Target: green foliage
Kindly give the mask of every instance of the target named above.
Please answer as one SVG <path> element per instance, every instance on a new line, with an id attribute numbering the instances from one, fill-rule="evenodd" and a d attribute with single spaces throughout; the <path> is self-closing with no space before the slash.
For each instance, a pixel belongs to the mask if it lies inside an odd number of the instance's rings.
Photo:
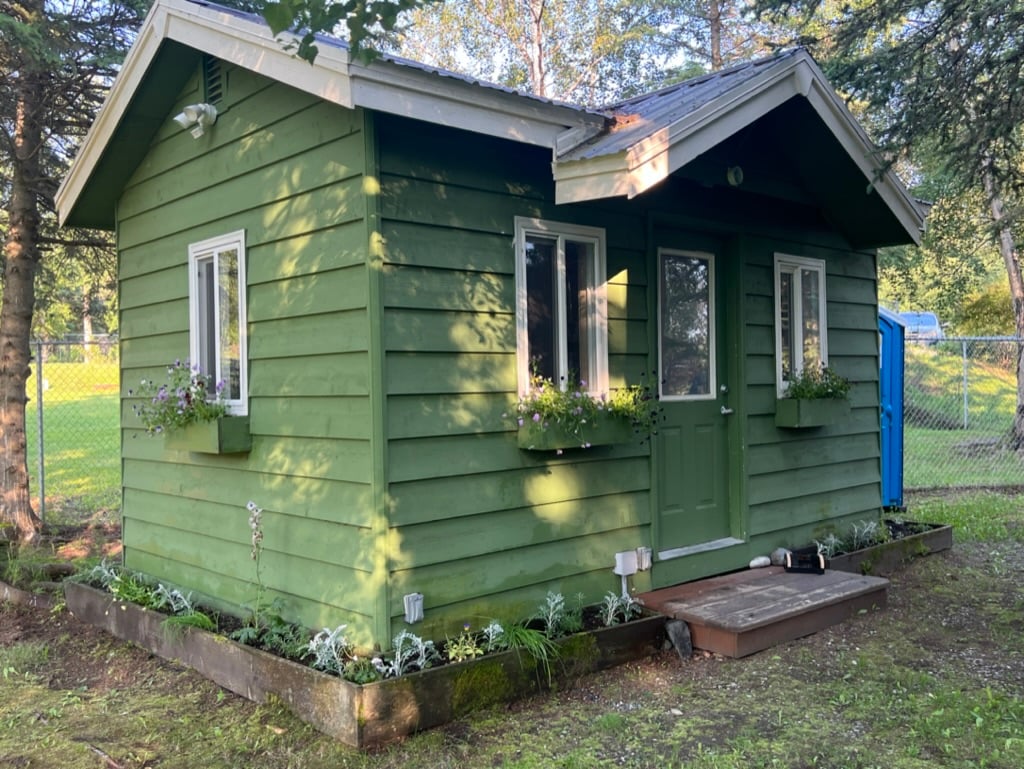
<path id="1" fill-rule="evenodd" d="M 320 52 L 315 40 L 318 33 L 334 33 L 342 27 L 347 31 L 349 43 L 355 54 L 366 54 L 381 37 L 395 28 L 400 12 L 425 4 L 433 0 L 344 0 L 338 3 L 331 0 L 280 0 L 276 2 L 265 2 L 262 15 L 275 36 L 290 30 L 298 36 L 297 42 L 288 44 L 300 58 L 312 63 Z"/>
<path id="2" fill-rule="evenodd" d="M 641 605 L 629 595 L 619 595 L 610 590 L 604 597 L 601 606 L 601 621 L 606 628 L 628 621 L 641 613 Z"/>
<path id="3" fill-rule="evenodd" d="M 577 594 L 575 606 L 568 605 L 563 595 L 549 590 L 544 601 L 539 606 L 535 617 L 544 624 L 544 632 L 548 639 L 554 639 L 579 632 L 583 629 L 582 606 L 583 594 Z"/>
<path id="4" fill-rule="evenodd" d="M 559 649 L 544 631 L 529 627 L 523 623 L 512 623 L 504 628 L 499 641 L 501 648 L 518 652 L 525 652 L 535 661 L 549 683 L 552 678 L 551 665 L 559 657 Z"/>
<path id="5" fill-rule="evenodd" d="M 476 637 L 471 631 L 469 623 L 465 623 L 462 633 L 454 638 L 447 637 L 445 645 L 445 650 L 448 660 L 452 662 L 460 662 L 473 659 L 486 653 Z"/>
<path id="6" fill-rule="evenodd" d="M 189 629 L 193 628 L 215 633 L 218 628 L 216 620 L 206 613 L 194 609 L 186 613 L 167 616 L 162 623 L 162 627 L 171 635 L 178 635 Z"/>
<path id="7" fill-rule="evenodd" d="M 529 422 L 539 425 L 545 430 L 556 427 L 579 439 L 580 448 L 591 448 L 585 437 L 585 428 L 607 415 L 628 420 L 636 432 L 647 435 L 654 432 L 661 413 L 657 400 L 652 396 L 649 387 L 634 385 L 618 389 L 609 396 L 595 396 L 587 391 L 587 383 L 583 381 L 567 384 L 564 388 L 543 377 L 532 375 L 529 392 L 519 400 L 515 412 L 511 415 L 516 425 L 521 427 Z"/>
<path id="8" fill-rule="evenodd" d="M 342 675 L 347 664 L 352 658 L 352 647 L 344 633 L 347 625 L 340 625 L 333 629 L 325 628 L 315 635 L 308 645 L 308 651 L 313 657 L 310 663 L 313 668 L 338 675 Z"/>
<path id="9" fill-rule="evenodd" d="M 972 292 L 964 299 L 960 313 L 957 329 L 960 334 L 974 336 L 1011 336 L 1015 334 L 1015 322 L 1009 289 L 1005 280 L 991 283 Z"/>
<path id="10" fill-rule="evenodd" d="M 826 366 L 816 367 L 808 366 L 796 374 L 789 377 L 789 384 L 784 397 L 798 399 L 842 399 L 848 397 L 850 386 L 850 382 Z"/>
<path id="11" fill-rule="evenodd" d="M 129 390 L 129 396 L 136 396 L 144 400 L 132 407 L 150 434 L 156 434 L 195 423 L 214 420 L 227 414 L 227 406 L 221 398 L 224 382 L 213 384 L 209 376 L 202 374 L 198 366 L 191 366 L 188 361 L 177 360 L 167 368 L 168 382 L 159 384 L 151 380 L 142 380 L 137 391 Z"/>

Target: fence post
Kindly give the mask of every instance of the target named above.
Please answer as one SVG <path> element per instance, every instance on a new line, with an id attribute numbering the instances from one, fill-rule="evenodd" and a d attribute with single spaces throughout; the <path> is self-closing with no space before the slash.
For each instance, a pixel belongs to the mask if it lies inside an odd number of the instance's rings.
<path id="1" fill-rule="evenodd" d="M 963 429 L 967 431 L 969 420 L 968 391 L 968 369 L 967 346 L 967 339 L 961 339 L 962 353 L 962 399 L 963 403 L 962 407 L 963 415 L 962 419 L 963 423 Z"/>
<path id="2" fill-rule="evenodd" d="M 42 342 L 37 340 L 35 344 L 36 366 L 37 427 L 38 469 L 39 517 L 41 522 L 45 522 L 46 506 L 45 500 L 44 437 L 43 394 L 44 390 L 43 381 L 43 367 Z"/>

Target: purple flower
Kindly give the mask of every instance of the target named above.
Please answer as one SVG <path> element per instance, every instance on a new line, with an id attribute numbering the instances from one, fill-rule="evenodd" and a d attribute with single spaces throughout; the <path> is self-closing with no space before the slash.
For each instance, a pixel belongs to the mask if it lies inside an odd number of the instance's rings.
<path id="1" fill-rule="evenodd" d="M 524 425 L 524 421 L 526 421 L 521 417 L 519 417 L 517 421 L 518 421 L 518 426 L 521 427 Z"/>
<path id="2" fill-rule="evenodd" d="M 539 423 L 541 420 L 541 415 L 538 413 L 534 413 L 532 419 L 535 423 Z"/>

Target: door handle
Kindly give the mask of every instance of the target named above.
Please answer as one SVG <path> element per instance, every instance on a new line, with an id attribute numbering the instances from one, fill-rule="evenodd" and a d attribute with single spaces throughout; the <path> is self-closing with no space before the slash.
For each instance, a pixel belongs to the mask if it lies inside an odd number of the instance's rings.
<path id="1" fill-rule="evenodd" d="M 720 411 L 722 415 L 730 415 L 734 413 L 734 410 L 725 406 L 722 406 Z"/>

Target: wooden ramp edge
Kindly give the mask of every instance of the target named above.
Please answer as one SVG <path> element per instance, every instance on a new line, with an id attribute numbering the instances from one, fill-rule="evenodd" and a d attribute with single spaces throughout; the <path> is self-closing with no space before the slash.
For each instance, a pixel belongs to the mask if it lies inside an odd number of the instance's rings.
<path id="1" fill-rule="evenodd" d="M 888 580 L 882 578 L 828 570 L 823 574 L 786 573 L 782 568 L 773 567 L 735 573 L 652 592 L 641 596 L 648 608 L 688 623 L 694 647 L 733 657 L 741 657 L 814 633 L 843 621 L 863 610 L 883 608 L 886 604 Z"/>

